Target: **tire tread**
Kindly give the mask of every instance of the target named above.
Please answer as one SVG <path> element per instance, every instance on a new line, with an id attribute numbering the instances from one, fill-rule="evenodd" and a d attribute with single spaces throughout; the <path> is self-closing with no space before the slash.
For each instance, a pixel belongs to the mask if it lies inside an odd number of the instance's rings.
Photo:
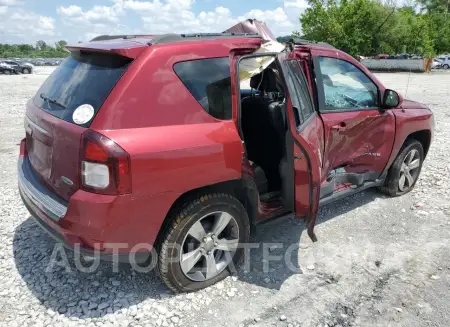
<path id="1" fill-rule="evenodd" d="M 225 193 L 207 193 L 185 203 L 178 212 L 174 212 L 171 216 L 168 217 L 169 221 L 172 221 L 165 233 L 165 235 L 159 245 L 159 252 L 157 270 L 159 276 L 166 286 L 175 293 L 178 293 L 183 290 L 179 289 L 170 279 L 168 276 L 169 268 L 168 261 L 169 241 L 173 236 L 173 235 L 178 229 L 180 224 L 189 216 L 189 212 L 194 209 L 194 207 L 206 201 L 221 198 L 227 198 L 230 200 L 240 202 L 232 195 Z"/>
<path id="2" fill-rule="evenodd" d="M 395 197 L 403 194 L 409 192 L 412 188 L 406 192 L 399 193 L 398 190 L 397 172 L 400 168 L 404 158 L 407 153 L 410 149 L 412 145 L 418 145 L 421 150 L 421 157 L 423 161 L 423 148 L 422 144 L 418 141 L 414 139 L 407 139 L 403 145 L 396 158 L 389 169 L 386 179 L 383 185 L 378 188 L 383 193 L 392 197 Z M 421 165 L 424 164 L 422 160 Z"/>

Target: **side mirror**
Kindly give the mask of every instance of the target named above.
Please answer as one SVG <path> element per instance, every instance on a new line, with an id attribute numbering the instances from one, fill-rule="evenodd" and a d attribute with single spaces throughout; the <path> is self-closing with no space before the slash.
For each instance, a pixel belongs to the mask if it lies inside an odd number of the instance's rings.
<path id="1" fill-rule="evenodd" d="M 383 102 L 383 107 L 386 108 L 394 108 L 398 106 L 400 102 L 400 97 L 396 91 L 390 89 L 386 89 L 384 93 Z"/>

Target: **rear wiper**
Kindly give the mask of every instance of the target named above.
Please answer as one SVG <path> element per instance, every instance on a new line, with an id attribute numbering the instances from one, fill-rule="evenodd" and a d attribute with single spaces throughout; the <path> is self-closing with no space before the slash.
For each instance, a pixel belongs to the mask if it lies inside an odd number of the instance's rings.
<path id="1" fill-rule="evenodd" d="M 66 106 L 65 106 L 59 102 L 55 100 L 50 98 L 43 93 L 41 93 L 40 96 L 41 98 L 49 103 L 55 104 L 64 109 L 66 109 Z"/>

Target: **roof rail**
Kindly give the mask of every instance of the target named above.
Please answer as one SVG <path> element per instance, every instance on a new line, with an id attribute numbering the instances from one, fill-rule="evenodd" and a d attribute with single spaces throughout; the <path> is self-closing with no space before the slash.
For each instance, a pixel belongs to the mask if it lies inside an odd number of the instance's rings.
<path id="1" fill-rule="evenodd" d="M 167 34 L 158 36 L 151 40 L 150 44 L 162 44 L 166 43 L 187 41 L 198 40 L 202 39 L 203 40 L 214 39 L 243 38 L 241 37 L 248 38 L 261 38 L 260 34 L 254 33 L 191 33 L 187 34 Z"/>
<path id="2" fill-rule="evenodd" d="M 109 40 L 123 38 L 123 39 L 132 38 L 136 36 L 124 35 L 101 35 L 96 37 L 91 40 L 90 41 L 90 42 L 94 41 L 98 41 Z"/>
<path id="3" fill-rule="evenodd" d="M 221 33 L 199 33 L 179 34 L 183 37 L 188 38 L 194 37 L 195 38 L 206 38 L 225 37 L 223 38 L 232 37 L 260 37 L 260 34 L 256 33 L 235 33 L 223 32 Z"/>
<path id="4" fill-rule="evenodd" d="M 89 41 L 100 41 L 118 39 L 131 39 L 140 37 L 145 36 L 152 36 L 151 40 L 149 40 L 148 44 L 161 44 L 174 42 L 189 41 L 201 39 L 207 40 L 205 39 L 230 38 L 262 38 L 258 33 L 190 33 L 186 34 L 166 34 L 153 36 L 151 35 L 104 35 L 98 36 Z"/>
<path id="5" fill-rule="evenodd" d="M 308 40 L 296 37 L 293 37 L 288 41 L 296 45 L 316 45 L 324 47 L 329 48 L 335 49 L 335 47 L 328 43 L 324 42 L 315 42 Z"/>

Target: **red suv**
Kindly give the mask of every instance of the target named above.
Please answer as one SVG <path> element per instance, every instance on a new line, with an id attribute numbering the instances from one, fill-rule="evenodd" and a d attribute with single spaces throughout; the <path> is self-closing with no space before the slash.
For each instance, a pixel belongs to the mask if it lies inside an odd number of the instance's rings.
<path id="1" fill-rule="evenodd" d="M 433 113 L 422 104 L 404 99 L 394 91 L 386 88 L 354 58 L 326 44 L 317 45 L 295 40 L 279 53 L 257 53 L 264 41 L 258 34 L 216 34 L 99 37 L 90 42 L 69 46 L 72 55 L 58 67 L 27 105 L 25 122 L 26 138 L 22 140 L 18 170 L 20 194 L 29 211 L 44 229 L 68 247 L 81 246 L 82 254 L 89 256 L 99 251 L 106 260 L 118 253 L 118 259 L 143 263 L 150 258 L 150 245 L 156 248 L 159 274 L 166 285 L 174 291 L 196 290 L 215 283 L 228 275 L 230 265 L 243 257 L 243 246 L 249 239 L 251 227 L 266 220 L 291 214 L 305 219 L 310 237 L 315 240 L 313 230 L 319 206 L 372 187 L 378 187 L 387 195 L 396 196 L 409 192 L 417 180 L 432 139 Z M 245 82 L 247 62 L 257 62 L 261 57 L 272 62 Z"/>

